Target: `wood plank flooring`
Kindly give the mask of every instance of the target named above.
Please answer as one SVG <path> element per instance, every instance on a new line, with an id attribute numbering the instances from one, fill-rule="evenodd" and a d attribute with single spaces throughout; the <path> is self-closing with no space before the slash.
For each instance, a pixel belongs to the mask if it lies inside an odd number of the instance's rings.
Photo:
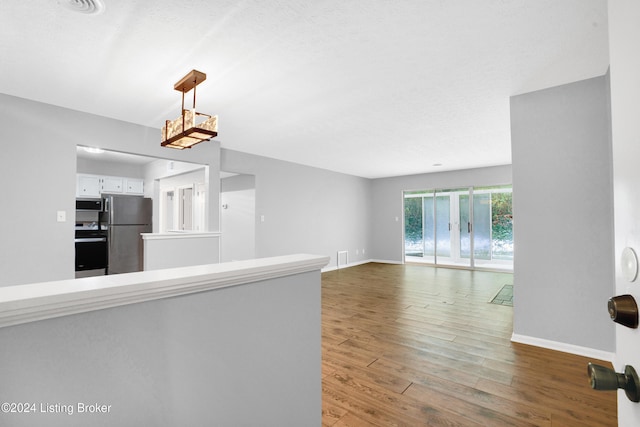
<path id="1" fill-rule="evenodd" d="M 513 307 L 487 303 L 506 284 L 513 284 L 513 274 L 448 269 L 417 265 L 395 265 L 372 263 L 322 274 L 322 346 L 323 426 L 355 426 L 617 426 L 616 392 L 596 392 L 588 386 L 586 367 L 591 359 L 520 344 L 511 343 Z M 610 366 L 607 362 L 595 361 Z"/>

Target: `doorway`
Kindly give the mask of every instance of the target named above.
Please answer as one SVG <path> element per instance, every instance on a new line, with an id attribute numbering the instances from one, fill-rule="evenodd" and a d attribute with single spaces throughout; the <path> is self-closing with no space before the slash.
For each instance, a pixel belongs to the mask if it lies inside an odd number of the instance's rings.
<path id="1" fill-rule="evenodd" d="M 256 236 L 256 194 L 255 175 L 224 173 L 225 177 L 221 179 L 221 230 L 222 234 L 221 245 L 221 262 L 228 262 L 255 258 L 256 248 L 255 242 Z"/>
<path id="2" fill-rule="evenodd" d="M 507 270 L 513 270 L 513 224 L 511 186 L 463 188 L 404 192 L 404 232 L 405 262 L 420 262 L 445 266 L 468 268 L 481 268 Z"/>

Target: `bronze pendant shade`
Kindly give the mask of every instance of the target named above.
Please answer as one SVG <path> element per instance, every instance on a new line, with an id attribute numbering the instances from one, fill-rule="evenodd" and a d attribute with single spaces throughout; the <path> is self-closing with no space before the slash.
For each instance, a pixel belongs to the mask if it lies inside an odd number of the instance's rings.
<path id="1" fill-rule="evenodd" d="M 162 139 L 161 146 L 183 150 L 199 143 L 208 140 L 218 135 L 217 128 L 217 116 L 213 116 L 195 111 L 196 95 L 196 86 L 201 83 L 206 79 L 206 74 L 196 70 L 192 70 L 173 86 L 175 90 L 182 92 L 182 113 L 180 117 L 172 121 L 167 120 L 162 129 Z M 188 110 L 184 108 L 184 96 L 193 88 L 193 105 L 192 109 Z M 203 121 L 197 121 L 203 117 L 207 118 Z"/>

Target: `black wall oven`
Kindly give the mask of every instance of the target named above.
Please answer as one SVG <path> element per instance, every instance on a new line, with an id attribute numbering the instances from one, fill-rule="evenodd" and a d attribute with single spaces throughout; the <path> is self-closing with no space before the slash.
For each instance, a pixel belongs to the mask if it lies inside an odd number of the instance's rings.
<path id="1" fill-rule="evenodd" d="M 75 271 L 81 271 L 103 269 L 107 269 L 107 241 L 106 232 L 89 230 L 76 230 L 75 243 Z"/>

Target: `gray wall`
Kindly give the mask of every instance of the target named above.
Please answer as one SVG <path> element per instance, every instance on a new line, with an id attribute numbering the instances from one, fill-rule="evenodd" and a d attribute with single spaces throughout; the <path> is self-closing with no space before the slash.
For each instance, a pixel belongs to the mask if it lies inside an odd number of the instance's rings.
<path id="1" fill-rule="evenodd" d="M 369 259 L 371 250 L 371 184 L 370 180 L 235 151 L 221 149 L 221 169 L 225 171 L 254 175 L 256 199 L 256 258 L 297 253 L 306 253 L 330 256 L 329 268 L 336 266 L 336 251 L 348 250 L 350 263 Z"/>
<path id="2" fill-rule="evenodd" d="M 160 147 L 160 130 L 0 94 L 0 146 L 2 150 L 2 166 L 0 170 L 0 180 L 4 185 L 0 215 L 0 286 L 74 278 L 74 228 L 76 169 L 76 145 L 90 145 L 119 151 L 192 162 L 210 164 L 210 196 L 217 206 L 219 195 L 219 143 L 214 141 L 201 144 L 192 150 L 178 151 Z M 219 209 L 212 209 L 210 215 L 211 231 L 218 231 Z M 55 220 L 58 210 L 66 211 L 67 221 L 60 223 Z"/>
<path id="3" fill-rule="evenodd" d="M 506 185 L 511 184 L 511 165 L 493 167 L 406 176 L 390 178 L 376 179 L 372 181 L 372 230 L 373 250 L 372 259 L 399 263 L 403 261 L 403 217 L 404 213 L 403 200 L 403 191 L 433 189 L 443 189 L 476 186 Z"/>
<path id="4" fill-rule="evenodd" d="M 605 76 L 512 97 L 511 114 L 515 254 L 514 269 L 515 290 L 514 334 L 612 352 L 615 344 L 613 324 L 609 318 L 605 303 L 614 291 L 612 179 L 608 77 Z"/>
<path id="5" fill-rule="evenodd" d="M 0 425 L 17 427 L 136 426 L 319 426 L 321 422 L 321 312 L 320 273 L 316 271 L 178 297 L 124 306 L 19 325 L 0 328 L 0 370 L 2 402 L 31 402 L 37 405 L 37 413 L 23 414 L 0 413 Z M 39 413 L 40 404 L 76 405 L 80 403 L 112 405 L 109 414 Z"/>

